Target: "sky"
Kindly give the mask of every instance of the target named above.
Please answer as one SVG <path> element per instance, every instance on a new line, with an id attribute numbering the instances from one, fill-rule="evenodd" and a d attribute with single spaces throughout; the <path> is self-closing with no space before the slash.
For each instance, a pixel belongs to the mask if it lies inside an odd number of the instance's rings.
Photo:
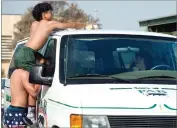
<path id="1" fill-rule="evenodd" d="M 148 1 L 80 1 L 75 0 L 69 2 L 74 2 L 78 3 L 79 7 L 85 11 L 85 12 L 94 16 L 96 15 L 100 20 L 103 29 L 109 29 L 130 30 L 140 30 L 143 29 L 139 27 L 139 21 L 166 16 L 176 14 L 177 8 L 176 9 L 177 3 L 175 0 L 171 1 L 156 1 L 152 0 Z M 23 14 L 26 10 L 29 7 L 33 6 L 40 1 L 25 1 L 19 0 L 21 1 L 9 0 L 3 0 L 1 4 L 2 8 L 2 14 Z M 97 13 L 94 13 L 94 10 L 97 10 Z"/>

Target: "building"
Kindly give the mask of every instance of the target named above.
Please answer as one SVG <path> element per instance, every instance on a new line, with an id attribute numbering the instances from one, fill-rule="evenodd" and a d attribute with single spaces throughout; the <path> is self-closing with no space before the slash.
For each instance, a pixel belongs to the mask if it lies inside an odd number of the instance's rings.
<path id="1" fill-rule="evenodd" d="M 14 37 L 13 33 L 14 31 L 14 25 L 21 19 L 21 15 L 17 14 L 3 14 L 1 15 L 2 17 L 2 27 L 1 44 L 1 70 L 4 70 L 5 72 L 5 74 L 7 74 L 9 63 L 11 59 L 12 55 L 12 50 L 13 52 L 12 45 L 12 41 Z"/>
<path id="2" fill-rule="evenodd" d="M 152 19 L 142 20 L 144 21 L 139 21 L 140 28 L 141 27 L 146 27 L 147 31 L 155 32 L 168 33 L 172 33 L 176 34 L 177 30 L 177 25 L 176 27 L 177 21 L 177 16 L 176 14 L 174 15 L 166 16 Z"/>

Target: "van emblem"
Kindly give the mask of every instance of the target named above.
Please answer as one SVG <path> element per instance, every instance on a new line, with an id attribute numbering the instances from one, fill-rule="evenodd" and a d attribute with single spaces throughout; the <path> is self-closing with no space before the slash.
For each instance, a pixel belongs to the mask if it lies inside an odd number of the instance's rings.
<path id="1" fill-rule="evenodd" d="M 163 90 L 159 90 L 155 89 L 153 90 L 150 89 L 146 90 L 138 90 L 140 93 L 146 96 L 167 96 L 167 92 Z"/>

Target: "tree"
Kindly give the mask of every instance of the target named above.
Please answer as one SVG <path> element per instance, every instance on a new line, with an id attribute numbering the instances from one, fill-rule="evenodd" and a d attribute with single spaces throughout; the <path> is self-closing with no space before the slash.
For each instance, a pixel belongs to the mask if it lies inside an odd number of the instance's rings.
<path id="1" fill-rule="evenodd" d="M 55 17 L 61 13 L 62 12 L 63 12 L 66 7 L 68 7 L 69 4 L 65 1 L 46 1 L 51 4 L 53 8 L 54 16 Z"/>
<path id="2" fill-rule="evenodd" d="M 71 3 L 71 4 L 67 6 L 69 7 L 63 10 L 60 10 L 62 11 L 55 16 L 61 18 L 58 20 L 65 22 L 87 22 L 98 23 L 99 21 L 99 19 L 95 19 L 90 15 L 86 14 L 83 10 L 79 8 L 78 4 Z"/>
<path id="3" fill-rule="evenodd" d="M 69 3 L 65 1 L 43 1 L 46 2 L 51 3 L 51 4 L 53 8 L 54 15 L 54 19 L 61 22 L 80 22 L 84 23 L 86 22 L 93 23 L 97 23 L 101 29 L 101 24 L 99 23 L 99 19 L 94 19 L 92 16 L 85 13 L 84 10 L 80 9 L 78 5 L 79 4 L 73 3 Z M 15 47 L 17 41 L 25 38 L 29 36 L 31 23 L 35 20 L 34 19 L 31 14 L 32 8 L 33 7 L 29 8 L 28 8 L 26 12 L 22 17 L 21 20 L 14 25 L 15 30 L 14 34 L 14 38 L 12 42 L 13 43 L 13 47 Z"/>

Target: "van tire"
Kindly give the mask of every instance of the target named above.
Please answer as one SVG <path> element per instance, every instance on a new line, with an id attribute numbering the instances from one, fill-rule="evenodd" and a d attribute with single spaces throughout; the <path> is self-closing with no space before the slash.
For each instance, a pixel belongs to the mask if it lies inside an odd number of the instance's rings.
<path id="1" fill-rule="evenodd" d="M 54 126 L 51 127 L 53 128 L 59 128 L 59 127 L 54 125 Z"/>

